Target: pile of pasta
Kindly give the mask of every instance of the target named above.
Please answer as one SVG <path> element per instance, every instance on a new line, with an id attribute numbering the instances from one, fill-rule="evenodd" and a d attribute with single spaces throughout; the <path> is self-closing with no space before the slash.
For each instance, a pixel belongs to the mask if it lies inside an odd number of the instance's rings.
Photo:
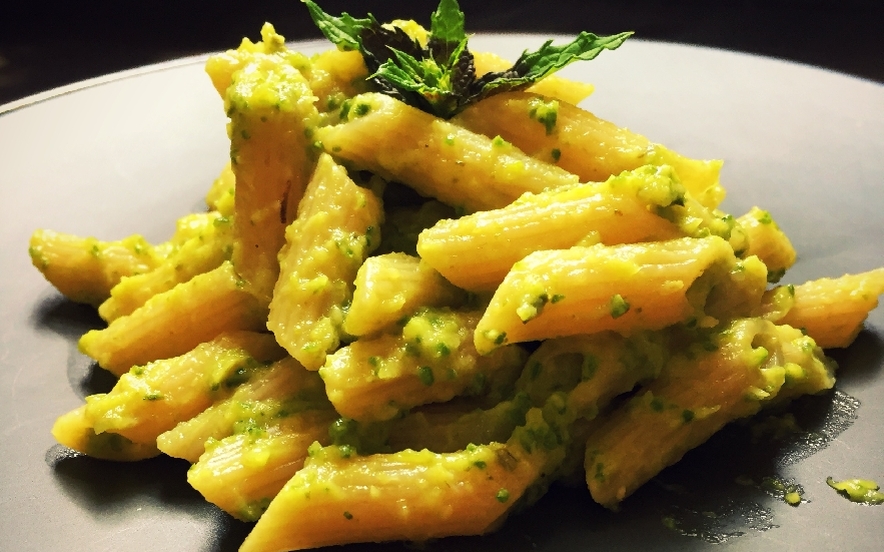
<path id="1" fill-rule="evenodd" d="M 210 501 L 241 520 L 258 521 L 240 549 L 247 552 L 295 550 L 350 542 L 427 539 L 489 532 L 511 512 L 535 501 L 552 482 L 584 479 L 594 500 L 612 510 L 645 482 L 733 420 L 834 386 L 834 366 L 822 348 L 849 346 L 884 289 L 884 269 L 793 285 L 778 285 L 796 253 L 768 212 L 755 208 L 737 218 L 721 211 L 720 162 L 689 159 L 577 107 L 593 88 L 552 75 L 526 90 L 491 96 L 445 121 L 371 90 L 360 54 L 333 49 L 309 58 L 286 47 L 282 36 L 266 24 L 261 40 L 209 58 L 206 68 L 229 116 L 230 160 L 207 194 L 208 211 L 182 217 L 170 241 L 153 246 L 137 235 L 113 243 L 38 229 L 29 248 L 35 266 L 69 299 L 95 305 L 108 326 L 84 334 L 79 349 L 120 379 L 110 392 L 88 396 L 84 405 L 60 417 L 52 430 L 59 443 L 96 458 L 135 461 L 163 453 L 192 462 L 187 481 Z M 477 53 L 477 72 L 503 69 L 509 64 L 492 54 Z M 424 34 L 414 22 L 397 23 L 415 38 Z"/>

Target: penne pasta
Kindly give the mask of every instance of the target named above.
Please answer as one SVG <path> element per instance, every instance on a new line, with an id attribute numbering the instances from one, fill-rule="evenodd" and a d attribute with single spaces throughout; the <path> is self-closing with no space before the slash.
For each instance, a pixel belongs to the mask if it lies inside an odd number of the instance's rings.
<path id="1" fill-rule="evenodd" d="M 228 160 L 218 177 L 214 180 L 212 185 L 206 195 L 205 200 L 208 208 L 212 211 L 216 211 L 223 217 L 228 217 L 234 214 L 235 176 L 230 163 Z"/>
<path id="2" fill-rule="evenodd" d="M 499 209 L 483 211 L 455 219 L 442 220 L 419 235 L 417 250 L 421 258 L 457 286 L 474 291 L 493 291 L 502 281 L 514 264 L 530 253 L 546 249 L 566 249 L 572 246 L 599 243 L 607 245 L 668 240 L 685 236 L 714 233 L 729 236 L 730 229 L 715 228 L 722 223 L 701 207 L 689 209 L 690 202 L 683 187 L 670 167 L 645 166 L 633 171 L 626 171 L 601 183 L 558 188 L 535 194 L 527 193 L 511 204 Z"/>
<path id="3" fill-rule="evenodd" d="M 308 137 L 318 118 L 314 97 L 305 77 L 282 56 L 258 56 L 233 73 L 232 81 L 225 93 L 225 108 L 230 121 L 228 131 L 231 143 L 230 158 L 236 183 L 233 263 L 245 283 L 245 289 L 268 304 L 279 273 L 278 253 L 285 240 L 284 234 L 286 225 L 293 220 L 296 207 L 302 196 L 313 166 Z"/>
<path id="4" fill-rule="evenodd" d="M 613 510 L 648 480 L 731 421 L 834 387 L 834 368 L 822 348 L 849 346 L 884 291 L 884 269 L 773 287 L 797 259 L 789 238 L 758 206 L 737 219 L 721 210 L 720 161 L 689 159 L 577 106 L 594 88 L 549 74 L 569 63 L 618 47 L 631 33 L 603 37 L 582 32 L 566 45 L 545 44 L 513 65 L 491 53 L 470 53 L 457 1 L 442 0 L 427 29 L 414 22 L 329 16 L 310 0 L 304 0 L 310 16 L 338 47 L 310 57 L 291 51 L 270 23 L 263 26 L 260 40 L 210 57 L 205 66 L 229 119 L 230 159 L 205 195 L 208 211 L 180 218 L 171 239 L 154 247 L 136 235 L 108 242 L 39 230 L 31 237 L 30 258 L 46 279 L 70 299 L 95 305 L 109 326 L 83 334 L 79 349 L 119 378 L 113 388 L 58 418 L 51 431 L 59 443 L 94 458 L 132 462 L 162 454 L 189 461 L 188 483 L 233 518 L 256 523 L 240 550 L 244 552 L 279 552 L 360 542 L 413 541 L 485 533 L 499 527 L 511 512 L 531 505 L 553 482 L 583 480 L 595 501 Z"/>
<path id="5" fill-rule="evenodd" d="M 166 258 L 150 271 L 123 277 L 110 291 L 110 296 L 99 306 L 98 313 L 105 321 L 110 322 L 122 316 L 129 315 L 153 296 L 171 289 L 178 284 L 186 282 L 195 276 L 215 269 L 231 258 L 233 246 L 232 220 L 216 212 L 209 212 L 206 216 L 192 219 L 188 229 L 194 233 L 172 249 Z"/>
<path id="6" fill-rule="evenodd" d="M 190 419 L 207 408 L 220 396 L 224 396 L 233 386 L 249 377 L 259 364 L 281 358 L 284 354 L 270 335 L 247 332 L 224 333 L 212 340 L 196 346 L 193 350 L 178 357 L 155 361 L 142 366 L 136 366 L 121 376 L 110 392 L 86 397 L 86 414 L 96 433 L 110 432 L 119 434 L 135 443 L 155 445 L 157 437 L 182 421 Z"/>
<path id="7" fill-rule="evenodd" d="M 154 444 L 135 443 L 119 434 L 111 433 L 96 433 L 90 420 L 86 413 L 86 404 L 58 417 L 54 423 L 51 432 L 57 442 L 71 449 L 91 457 L 104 460 L 121 461 L 139 461 L 157 456 L 161 453 Z"/>
<path id="8" fill-rule="evenodd" d="M 499 136 L 535 158 L 551 163 L 578 176 L 581 181 L 602 181 L 612 175 L 647 164 L 665 164 L 673 166 L 687 189 L 701 204 L 709 208 L 716 208 L 724 197 L 724 190 L 719 183 L 720 161 L 706 161 L 689 159 L 626 129 L 604 120 L 572 104 L 525 92 L 507 92 L 487 98 L 467 108 L 454 118 L 454 122 L 473 131 L 490 137 Z"/>
<path id="9" fill-rule="evenodd" d="M 304 468 L 291 479 L 273 501 L 241 547 L 241 552 L 271 552 L 305 549 L 352 542 L 377 542 L 393 540 L 424 541 L 456 532 L 466 535 L 484 534 L 499 525 L 512 506 L 541 473 L 542 465 L 538 460 L 515 446 L 492 444 L 446 454 L 410 450 L 392 454 L 356 456 L 347 448 L 331 447 L 312 447 Z"/>
<path id="10" fill-rule="evenodd" d="M 382 334 L 372 338 L 358 340 L 332 354 L 320 371 L 329 399 L 342 416 L 360 421 L 378 421 L 389 420 L 412 407 L 433 402 L 444 402 L 464 393 L 477 394 L 485 392 L 495 372 L 522 368 L 524 354 L 518 347 L 506 347 L 490 355 L 479 355 L 473 345 L 472 334 L 479 316 L 477 312 L 461 312 L 439 309 L 424 309 L 405 321 L 400 334 Z"/>
<path id="11" fill-rule="evenodd" d="M 820 392 L 835 383 L 818 347 L 789 346 L 794 339 L 802 341 L 804 336 L 788 327 L 779 328 L 761 319 L 740 319 L 731 323 L 713 337 L 711 342 L 696 342 L 693 353 L 677 354 L 669 361 L 659 377 L 633 397 L 624 407 L 613 412 L 591 432 L 586 443 L 585 471 L 587 483 L 594 501 L 615 510 L 620 502 L 665 467 L 679 460 L 684 453 L 705 441 L 728 422 L 754 414 L 766 405 L 773 403 L 790 378 L 804 379 L 807 372 L 819 386 L 807 386 L 803 392 Z M 787 392 L 785 399 L 795 395 Z M 791 383 L 796 388 L 802 384 Z"/>
<path id="12" fill-rule="evenodd" d="M 818 345 L 824 348 L 841 348 L 849 346 L 860 331 L 870 311 L 877 307 L 879 297 L 884 291 L 884 267 L 857 274 L 850 274 L 837 278 L 824 278 L 785 288 L 789 296 L 789 305 L 783 314 L 773 317 L 779 324 L 787 324 L 800 329 L 813 338 Z"/>
<path id="13" fill-rule="evenodd" d="M 119 377 L 133 366 L 145 364 L 151 361 L 180 355 L 226 331 L 245 330 L 257 331 L 263 328 L 267 313 L 253 296 L 242 289 L 242 284 L 228 261 L 219 267 L 153 297 L 129 315 L 117 318 L 106 328 L 87 332 L 79 341 L 79 350 L 97 361 L 101 366 Z"/>
<path id="14" fill-rule="evenodd" d="M 529 157 L 504 140 L 485 137 L 407 105 L 388 96 L 375 93 L 357 95 L 346 105 L 347 115 L 340 124 L 318 128 L 315 135 L 325 151 L 361 169 L 371 171 L 388 180 L 393 180 L 407 184 L 424 196 L 431 197 L 466 212 L 502 207 L 518 198 L 524 191 L 539 192 L 544 189 L 577 183 L 578 177 L 555 166 Z"/>
<path id="15" fill-rule="evenodd" d="M 348 335 L 363 336 L 393 329 L 396 324 L 422 307 L 456 306 L 465 300 L 465 293 L 451 285 L 437 272 L 419 258 L 402 253 L 392 253 L 368 258 L 359 269 L 355 277 L 353 298 L 344 320 L 342 328 Z"/>
<path id="16" fill-rule="evenodd" d="M 295 473 L 302 468 L 310 445 L 315 442 L 329 444 L 328 426 L 337 415 L 332 409 L 307 411 L 282 418 L 266 427 L 248 426 L 247 430 L 207 443 L 205 451 L 187 473 L 188 483 L 209 501 L 236 518 L 245 521 L 255 521 L 260 518 L 272 500 Z"/>
<path id="17" fill-rule="evenodd" d="M 250 372 L 236 372 L 228 385 L 232 393 L 219 396 L 213 404 L 189 420 L 183 421 L 157 437 L 157 446 L 166 454 L 196 463 L 205 451 L 205 445 L 236 434 L 260 433 L 266 427 L 277 424 L 290 417 L 301 418 L 303 413 L 306 420 L 316 420 L 316 415 L 311 411 L 329 412 L 333 412 L 325 395 L 323 384 L 317 373 L 307 370 L 291 357 L 286 357 L 268 366 L 260 365 Z"/>
<path id="18" fill-rule="evenodd" d="M 515 265 L 495 292 L 475 331 L 476 348 L 482 355 L 504 344 L 611 330 L 626 333 L 649 329 L 661 329 L 692 317 L 701 319 L 705 296 L 693 297 L 690 291 L 694 282 L 714 265 L 732 266 L 736 260 L 729 245 L 720 237 L 684 238 L 651 244 L 635 244 L 612 246 L 573 247 L 567 250 L 538 251 L 529 255 Z M 694 288 L 708 293 L 708 287 Z"/>
<path id="19" fill-rule="evenodd" d="M 749 212 L 738 218 L 738 223 L 747 235 L 748 246 L 744 254 L 757 256 L 767 267 L 769 272 L 768 279 L 775 284 L 795 262 L 797 255 L 790 241 L 786 235 L 773 220 L 770 213 L 754 206 Z"/>
<path id="20" fill-rule="evenodd" d="M 344 309 L 352 299 L 354 278 L 365 258 L 379 244 L 378 232 L 384 216 L 381 203 L 373 191 L 361 187 L 351 180 L 344 168 L 336 164 L 329 155 L 322 155 L 298 211 L 298 218 L 286 229 L 286 246 L 279 252 L 281 273 L 274 289 L 267 325 L 282 346 L 309 370 L 318 370 L 325 361 L 325 356 L 339 346 L 343 333 Z"/>
<path id="21" fill-rule="evenodd" d="M 94 238 L 84 238 L 47 230 L 36 230 L 30 239 L 29 252 L 32 263 L 55 288 L 72 301 L 98 306 L 110 296 L 111 290 L 124 277 L 148 272 L 158 265 L 161 257 L 142 236 L 134 235 L 116 242 L 100 241 Z"/>

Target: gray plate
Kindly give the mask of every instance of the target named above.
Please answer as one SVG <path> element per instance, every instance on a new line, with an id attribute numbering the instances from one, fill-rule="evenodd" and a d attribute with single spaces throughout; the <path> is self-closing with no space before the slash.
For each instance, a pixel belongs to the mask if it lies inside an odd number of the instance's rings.
<path id="1" fill-rule="evenodd" d="M 86 394 L 107 390 L 113 381 L 76 351 L 77 336 L 101 323 L 92 310 L 64 301 L 30 265 L 26 247 L 30 232 L 39 227 L 114 240 L 138 232 L 155 242 L 168 238 L 177 217 L 201 206 L 201 198 L 227 157 L 223 107 L 203 72 L 201 59 L 190 59 L 91 81 L 0 108 L 0 279 L 0 550 L 30 551 L 236 550 L 249 529 L 207 504 L 185 483 L 186 463 L 164 458 L 128 465 L 91 460 L 56 445 L 49 431 L 55 417 L 79 405 Z M 725 210 L 739 215 L 755 203 L 769 210 L 792 239 L 801 257 L 786 279 L 793 282 L 884 266 L 884 86 L 813 68 L 730 52 L 632 40 L 617 52 L 566 69 L 568 75 L 595 83 L 598 91 L 584 104 L 592 111 L 690 156 L 724 158 Z M 799 401 L 793 408 L 804 432 L 782 441 L 752 440 L 751 423 L 730 427 L 630 497 L 616 515 L 594 505 L 585 490 L 557 488 L 528 513 L 513 518 L 493 537 L 444 539 L 426 550 L 703 550 L 779 550 L 880 549 L 884 526 L 884 508 L 848 503 L 825 485 L 826 476 L 884 479 L 884 376 L 884 309 L 877 309 L 851 349 L 833 352 L 841 364 L 836 392 Z M 781 478 L 802 485 L 807 501 L 795 509 L 755 486 L 734 483 L 739 476 Z M 476 36 L 472 48 L 492 50 L 512 58 L 541 36 Z M 356 546 L 353 550 L 401 550 L 395 544 Z M 301 45 L 310 52 L 320 47 L 316 42 Z"/>

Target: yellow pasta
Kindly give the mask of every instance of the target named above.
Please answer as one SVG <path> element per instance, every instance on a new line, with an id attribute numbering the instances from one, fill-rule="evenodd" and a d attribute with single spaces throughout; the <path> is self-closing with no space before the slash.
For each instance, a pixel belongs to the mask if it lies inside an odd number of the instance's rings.
<path id="1" fill-rule="evenodd" d="M 866 272 L 834 278 L 822 278 L 786 288 L 791 298 L 790 305 L 784 315 L 775 319 L 781 324 L 788 324 L 801 329 L 813 338 L 823 348 L 841 348 L 849 346 L 858 334 L 869 313 L 878 306 L 878 298 L 884 291 L 884 267 Z"/>
<path id="2" fill-rule="evenodd" d="M 405 451 L 389 455 L 353 456 L 337 447 L 315 448 L 301 470 L 285 486 L 242 545 L 241 552 L 272 552 L 304 549 L 353 542 L 397 540 L 421 541 L 452 534 L 475 535 L 487 532 L 498 525 L 509 509 L 540 475 L 543 464 L 517 448 L 493 443 L 454 453 L 440 454 L 424 451 Z"/>
<path id="3" fill-rule="evenodd" d="M 667 164 L 673 166 L 688 190 L 700 203 L 709 208 L 715 208 L 724 197 L 724 191 L 719 183 L 720 161 L 705 161 L 689 159 L 626 129 L 604 120 L 572 104 L 525 92 L 510 92 L 496 95 L 470 106 L 457 116 L 455 121 L 466 128 L 491 137 L 500 136 L 533 157 L 544 160 L 579 176 L 582 181 L 601 181 L 612 175 L 647 164 Z"/>
<path id="4" fill-rule="evenodd" d="M 315 442 L 329 443 L 328 426 L 338 416 L 332 409 L 310 410 L 284 417 L 266 427 L 250 426 L 247 430 L 207 443 L 205 451 L 187 473 L 188 483 L 208 500 L 233 516 L 244 521 L 254 521 L 259 518 L 275 496 L 295 473 L 300 470 L 308 453 L 308 447 Z"/>
<path id="5" fill-rule="evenodd" d="M 116 319 L 106 328 L 87 332 L 79 341 L 79 350 L 97 361 L 100 366 L 119 376 L 133 366 L 182 354 L 226 331 L 263 329 L 266 311 L 253 296 L 242 289 L 242 283 L 228 261 L 216 269 L 196 277 L 165 292 L 156 295 L 130 314 Z"/>
<path id="6" fill-rule="evenodd" d="M 155 445 L 158 436 L 183 421 L 191 418 L 209 406 L 219 396 L 223 396 L 233 385 L 245 378 L 260 363 L 281 358 L 283 353 L 270 335 L 248 332 L 225 333 L 212 340 L 201 344 L 182 356 L 153 362 L 143 366 L 137 366 L 121 376 L 110 393 L 87 396 L 86 416 L 91 420 L 95 433 L 111 432 L 119 434 L 136 443 Z"/>
<path id="7" fill-rule="evenodd" d="M 368 258 L 358 270 L 354 283 L 355 290 L 342 327 L 347 334 L 354 336 L 364 336 L 392 329 L 395 324 L 421 307 L 456 306 L 464 301 L 466 294 L 446 281 L 440 274 L 419 258 L 402 253 L 392 253 Z"/>
<path id="8" fill-rule="evenodd" d="M 73 301 L 98 306 L 110 296 L 111 290 L 122 278 L 150 271 L 160 262 L 159 256 L 143 237 L 134 235 L 117 242 L 100 241 L 94 238 L 84 238 L 47 230 L 37 230 L 30 239 L 29 253 L 33 264 L 56 289 Z"/>
<path id="9" fill-rule="evenodd" d="M 209 212 L 206 216 L 193 219 L 188 229 L 194 231 L 194 235 L 175 246 L 165 259 L 150 271 L 123 277 L 110 291 L 110 295 L 99 307 L 98 312 L 103 319 L 109 322 L 131 313 L 155 295 L 171 289 L 177 284 L 186 282 L 195 276 L 212 270 L 231 258 L 233 245 L 232 219 L 217 212 Z"/>
<path id="10" fill-rule="evenodd" d="M 358 168 L 371 171 L 387 179 L 406 183 L 420 193 L 467 212 L 504 206 L 528 191 L 539 192 L 544 189 L 577 183 L 578 177 L 552 165 L 530 158 L 504 139 L 492 139 L 431 115 L 385 95 L 374 93 L 357 95 L 347 104 L 348 115 L 340 124 L 318 128 L 315 135 L 325 151 L 352 164 Z M 383 128 L 384 132 L 378 133 L 376 128 Z"/>
<path id="11" fill-rule="evenodd" d="M 472 337 L 480 313 L 425 309 L 410 318 L 403 326 L 400 334 L 383 334 L 373 338 L 358 340 L 332 354 L 320 370 L 329 399 L 341 415 L 357 420 L 374 421 L 390 419 L 415 406 L 432 402 L 443 402 L 469 391 L 473 394 L 484 392 L 488 384 L 494 381 L 494 372 L 520 369 L 524 361 L 522 350 L 512 347 L 502 348 L 494 354 L 480 355 L 473 346 Z"/>
<path id="12" fill-rule="evenodd" d="M 380 201 L 371 190 L 362 188 L 352 181 L 344 168 L 338 165 L 327 155 L 322 155 L 298 211 L 298 218 L 286 229 L 286 245 L 280 252 L 281 273 L 274 289 L 267 326 L 276 336 L 281 345 L 308 369 L 317 370 L 325 361 L 326 355 L 336 349 L 340 343 L 344 313 L 343 307 L 351 301 L 353 283 L 358 269 L 368 254 L 377 247 L 379 228 L 384 216 Z"/>
<path id="13" fill-rule="evenodd" d="M 326 397 L 321 379 L 315 372 L 308 371 L 289 356 L 267 366 L 260 365 L 249 371 L 237 371 L 228 381 L 227 386 L 233 389 L 232 393 L 220 395 L 213 404 L 192 418 L 184 421 L 157 437 L 158 448 L 170 456 L 181 458 L 196 463 L 204 452 L 207 445 L 237 434 L 260 434 L 268 427 L 277 425 L 290 418 L 296 419 L 295 423 L 301 425 L 314 423 L 309 420 L 325 419 L 332 410 Z"/>
<path id="14" fill-rule="evenodd" d="M 585 464 L 587 483 L 595 501 L 609 508 L 615 508 L 627 496 L 665 467 L 679 460 L 684 453 L 705 441 L 726 423 L 755 413 L 767 403 L 773 401 L 791 377 L 804 378 L 804 372 L 823 375 L 811 377 L 820 387 L 804 388 L 803 392 L 818 392 L 833 386 L 830 368 L 822 358 L 822 352 L 809 341 L 811 347 L 783 347 L 793 340 L 806 340 L 800 333 L 789 327 L 776 327 L 771 322 L 758 319 L 742 319 L 733 322 L 712 338 L 713 349 L 698 342 L 696 351 L 675 355 L 668 363 L 659 377 L 631 399 L 628 404 L 613 413 L 588 436 Z"/>
<path id="15" fill-rule="evenodd" d="M 311 170 L 311 153 L 308 149 L 308 134 L 316 123 L 318 115 L 311 90 L 304 76 L 284 58 L 279 56 L 258 56 L 233 73 L 233 79 L 225 94 L 225 108 L 230 121 L 228 127 L 231 144 L 231 163 L 236 182 L 233 263 L 246 285 L 246 289 L 268 304 L 279 272 L 277 255 L 285 240 L 284 234 L 287 223 L 294 219 L 294 212 L 304 192 Z"/>
<path id="16" fill-rule="evenodd" d="M 207 205 L 210 210 L 216 211 L 223 217 L 228 217 L 234 214 L 235 176 L 230 163 L 231 162 L 227 162 L 219 175 L 215 180 L 206 195 L 205 200 Z"/>
<path id="17" fill-rule="evenodd" d="M 59 417 L 52 426 L 52 435 L 60 444 L 94 458 L 117 461 L 137 461 L 157 456 L 161 453 L 154 444 L 135 443 L 128 439 L 116 433 L 105 433 L 97 434 L 94 430 L 92 422 L 86 414 L 85 404 Z"/>
<path id="18" fill-rule="evenodd" d="M 722 238 L 710 237 L 701 239 L 684 238 L 651 244 L 635 244 L 612 246 L 573 247 L 567 250 L 551 250 L 532 253 L 516 264 L 496 291 L 475 332 L 476 349 L 481 353 L 487 353 L 504 344 L 610 330 L 627 333 L 645 329 L 660 329 L 693 317 L 701 317 L 704 297 L 692 297 L 689 292 L 693 283 L 712 266 L 717 264 L 732 265 L 735 261 L 732 249 Z"/>
<path id="19" fill-rule="evenodd" d="M 455 219 L 443 220 L 420 234 L 417 249 L 422 259 L 459 287 L 475 291 L 494 291 L 515 263 L 532 252 L 547 249 L 564 249 L 575 245 L 601 243 L 607 245 L 668 240 L 703 231 L 710 232 L 707 221 L 687 215 L 685 190 L 670 167 L 645 166 L 633 171 L 624 172 L 599 184 L 584 184 L 554 189 L 536 194 L 526 194 L 505 208 L 483 211 Z"/>
<path id="20" fill-rule="evenodd" d="M 738 219 L 741 227 L 747 234 L 748 246 L 744 254 L 757 256 L 768 268 L 770 282 L 777 282 L 794 263 L 797 255 L 790 241 L 786 235 L 772 219 L 770 213 L 754 206 L 749 212 Z"/>

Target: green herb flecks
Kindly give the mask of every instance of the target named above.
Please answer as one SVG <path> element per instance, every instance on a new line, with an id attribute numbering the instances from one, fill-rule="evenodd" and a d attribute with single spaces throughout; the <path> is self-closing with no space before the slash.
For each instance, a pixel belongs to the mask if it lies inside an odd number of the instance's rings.
<path id="1" fill-rule="evenodd" d="M 468 37 L 465 31 L 465 18 L 456 0 L 442 0 L 431 16 L 427 44 L 423 45 L 400 28 L 382 25 L 370 13 L 364 18 L 355 18 L 346 13 L 336 17 L 326 14 L 313 0 L 302 0 L 320 31 L 340 49 L 360 51 L 370 74 L 369 79 L 382 92 L 420 109 L 443 118 L 451 118 L 470 104 L 497 93 L 523 89 L 575 61 L 593 59 L 603 51 L 617 49 L 633 32 L 625 32 L 609 36 L 600 36 L 584 31 L 568 44 L 554 45 L 549 40 L 534 52 L 525 51 L 508 70 L 490 72 L 477 78 L 472 54 L 468 48 Z"/>

